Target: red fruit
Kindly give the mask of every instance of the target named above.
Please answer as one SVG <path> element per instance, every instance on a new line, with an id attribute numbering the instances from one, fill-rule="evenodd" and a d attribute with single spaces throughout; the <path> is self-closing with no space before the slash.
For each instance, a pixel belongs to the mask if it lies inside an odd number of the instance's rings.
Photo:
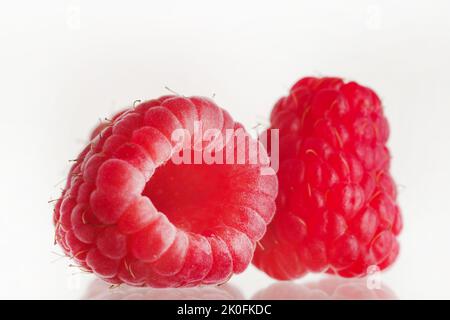
<path id="1" fill-rule="evenodd" d="M 227 113 L 208 99 L 165 96 L 139 105 L 114 116 L 113 120 L 95 129 L 90 143 L 79 156 L 69 174 L 67 184 L 55 209 L 56 238 L 66 254 L 73 258 L 79 265 L 111 283 L 125 283 L 136 286 L 173 287 L 223 283 L 235 273 L 241 273 L 250 263 L 256 243 L 262 236 L 274 213 L 277 188 L 277 175 L 261 175 L 261 169 L 268 169 L 268 163 L 252 162 L 248 158 L 242 163 L 180 163 L 173 161 L 192 152 L 195 156 L 222 155 L 222 159 L 232 159 L 237 152 L 251 153 L 249 146 L 255 143 Z M 224 139 L 214 135 L 205 141 L 195 139 L 196 125 L 200 122 L 206 135 L 206 129 L 217 129 Z M 171 138 L 175 129 L 184 129 L 185 149 L 181 149 Z M 237 137 L 225 138 L 227 131 L 233 134 L 243 133 L 248 144 L 237 146 Z M 260 145 L 257 151 L 260 158 L 268 158 L 264 148 Z"/>
<path id="2" fill-rule="evenodd" d="M 338 78 L 304 78 L 295 84 L 288 95 L 277 102 L 271 114 L 271 127 L 280 129 L 280 156 L 278 176 L 279 184 L 276 215 L 256 250 L 253 263 L 272 277 L 279 279 L 292 279 L 303 275 L 308 272 L 326 272 L 352 278 L 365 275 L 368 267 L 373 265 L 383 269 L 392 264 L 398 253 L 398 243 L 396 237 L 401 231 L 402 221 L 396 198 L 395 185 L 389 173 L 390 157 L 386 144 L 389 134 L 389 128 L 378 96 L 370 89 L 352 82 L 346 83 Z"/>

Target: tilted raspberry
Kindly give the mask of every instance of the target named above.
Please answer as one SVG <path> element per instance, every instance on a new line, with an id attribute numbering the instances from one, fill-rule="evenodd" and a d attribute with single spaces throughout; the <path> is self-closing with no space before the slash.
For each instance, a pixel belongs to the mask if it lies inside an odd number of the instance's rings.
<path id="1" fill-rule="evenodd" d="M 309 78 L 298 81 L 291 89 L 290 94 L 277 102 L 271 114 L 271 128 L 280 128 L 279 192 L 277 198 L 277 212 L 265 235 L 256 250 L 253 262 L 259 268 L 276 279 L 292 279 L 303 275 L 308 272 L 326 272 L 347 277 L 364 276 L 368 267 L 373 266 L 383 269 L 392 264 L 398 254 L 399 246 L 396 237 L 401 232 L 402 220 L 396 201 L 396 186 L 389 172 L 390 155 L 386 145 L 389 134 L 388 124 L 383 112 L 380 100 L 373 91 L 354 82 L 345 83 L 340 78 Z"/>
<path id="2" fill-rule="evenodd" d="M 268 169 L 268 161 L 252 162 L 248 156 L 244 162 L 220 164 L 175 164 L 172 160 L 181 151 L 171 138 L 174 131 L 182 128 L 195 137 L 195 123 L 202 123 L 203 130 L 216 129 L 226 137 L 226 132 L 244 131 L 241 125 L 233 121 L 229 114 L 208 99 L 196 97 L 165 96 L 158 99 L 142 103 L 113 117 L 110 123 L 101 125 L 95 130 L 93 139 L 81 153 L 69 173 L 67 184 L 60 199 L 55 206 L 54 221 L 56 228 L 56 239 L 67 255 L 71 257 L 83 268 L 114 284 L 124 283 L 135 286 L 174 287 L 222 283 L 228 280 L 232 274 L 242 272 L 251 261 L 256 242 L 262 237 L 274 213 L 277 188 L 277 175 L 260 174 L 262 168 Z M 204 155 L 218 138 L 212 137 L 210 141 L 205 143 L 187 139 L 188 149 Z M 224 138 L 215 150 L 227 156 L 227 151 L 236 151 L 239 147 L 235 138 Z M 247 151 L 259 143 L 247 136 L 245 147 Z M 259 157 L 267 157 L 265 148 L 256 149 Z"/>

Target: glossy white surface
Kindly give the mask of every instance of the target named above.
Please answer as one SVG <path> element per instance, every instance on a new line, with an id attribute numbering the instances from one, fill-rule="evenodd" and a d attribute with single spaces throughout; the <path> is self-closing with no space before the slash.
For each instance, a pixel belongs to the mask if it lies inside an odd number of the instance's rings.
<path id="1" fill-rule="evenodd" d="M 398 184 L 405 225 L 401 240 L 401 256 L 393 268 L 380 277 L 401 298 L 450 298 L 450 231 L 449 183 L 450 179 L 450 99 L 449 86 L 450 64 L 450 2 L 446 1 L 269 1 L 129 1 L 120 5 L 111 1 L 43 0 L 4 2 L 0 5 L 0 91 L 1 103 L 0 132 L 1 146 L 0 169 L 0 251 L 0 298 L 80 298 L 93 278 L 69 267 L 70 261 L 58 258 L 52 251 L 60 252 L 53 246 L 52 207 L 47 201 L 57 196 L 70 162 L 86 141 L 88 134 L 99 118 L 105 117 L 138 99 L 146 99 L 166 94 L 165 85 L 184 95 L 215 96 L 215 100 L 248 128 L 265 121 L 275 100 L 286 92 L 294 81 L 305 75 L 339 75 L 372 87 L 382 97 L 391 126 L 390 146 L 393 156 L 392 172 Z M 247 298 L 275 281 L 251 268 L 231 281 Z M 318 277 L 309 276 L 297 282 L 305 283 Z"/>

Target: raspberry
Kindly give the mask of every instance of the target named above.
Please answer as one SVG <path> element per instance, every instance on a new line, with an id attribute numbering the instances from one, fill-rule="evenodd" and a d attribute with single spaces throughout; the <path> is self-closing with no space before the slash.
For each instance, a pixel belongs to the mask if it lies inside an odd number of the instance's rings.
<path id="1" fill-rule="evenodd" d="M 230 163 L 239 148 L 236 135 L 240 132 L 245 134 L 245 152 L 251 155 L 251 146 L 259 146 L 228 113 L 206 98 L 193 97 L 165 96 L 160 98 L 142 103 L 113 117 L 110 122 L 101 124 L 95 129 L 89 144 L 81 153 L 70 171 L 66 187 L 55 207 L 54 216 L 56 240 L 70 257 L 84 269 L 113 284 L 125 283 L 134 286 L 177 287 L 224 283 L 235 273 L 241 273 L 251 261 L 256 242 L 262 237 L 275 211 L 275 199 L 277 191 L 277 178 L 275 174 L 261 174 L 262 169 L 269 169 L 268 161 L 252 162 L 250 156 L 239 162 Z M 202 156 L 211 155 L 226 157 L 227 162 L 181 164 L 174 161 L 175 157 L 184 159 L 189 153 Z M 213 129 L 224 134 L 210 137 L 206 142 L 195 138 L 196 123 L 202 124 L 204 130 Z M 174 142 L 172 134 L 183 128 L 185 148 Z M 259 159 L 268 159 L 263 146 L 257 149 Z M 226 136 L 229 131 L 235 135 Z"/>
<path id="2" fill-rule="evenodd" d="M 280 156 L 278 176 L 279 192 L 276 200 L 277 208 L 275 217 L 256 250 L 253 261 L 256 266 L 276 279 L 291 279 L 299 277 L 308 272 L 325 272 L 346 277 L 357 277 L 365 275 L 369 266 L 376 266 L 381 270 L 391 265 L 398 255 L 399 247 L 396 237 L 402 229 L 402 220 L 396 201 L 396 186 L 389 172 L 390 155 L 386 145 L 389 134 L 388 122 L 384 116 L 380 100 L 373 91 L 354 82 L 345 83 L 340 78 L 303 78 L 291 88 L 290 94 L 277 102 L 271 114 L 271 127 L 280 129 Z"/>

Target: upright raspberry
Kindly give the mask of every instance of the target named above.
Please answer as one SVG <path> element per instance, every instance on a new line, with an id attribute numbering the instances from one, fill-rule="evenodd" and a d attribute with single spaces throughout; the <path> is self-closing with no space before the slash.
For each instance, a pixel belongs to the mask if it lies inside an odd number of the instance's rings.
<path id="1" fill-rule="evenodd" d="M 386 145 L 389 134 L 388 122 L 384 116 L 380 100 L 373 91 L 354 82 L 346 83 L 340 78 L 308 78 L 300 79 L 292 88 L 288 96 L 280 99 L 276 104 L 271 115 L 271 127 L 280 129 L 279 193 L 276 201 L 277 213 L 255 253 L 253 263 L 271 276 L 278 279 L 292 279 L 303 275 L 308 272 L 324 272 L 349 277 L 364 276 L 371 265 L 383 269 L 392 264 L 400 251 L 396 237 L 402 229 L 402 220 L 396 201 L 396 186 L 389 172 L 390 155 Z"/>
<path id="2" fill-rule="evenodd" d="M 208 99 L 195 97 L 164 96 L 119 113 L 110 122 L 95 129 L 91 141 L 78 157 L 69 174 L 67 184 L 55 208 L 54 221 L 56 228 L 56 240 L 70 257 L 83 268 L 114 284 L 124 283 L 135 286 L 178 287 L 222 283 L 228 280 L 232 274 L 242 272 L 251 261 L 256 242 L 262 237 L 274 213 L 277 188 L 277 175 L 260 174 L 268 168 L 268 161 L 255 161 L 250 156 L 256 149 L 257 159 L 268 158 L 264 148 L 249 148 L 259 144 L 247 134 L 244 140 L 244 151 L 248 156 L 238 163 L 230 161 L 243 146 L 238 144 L 236 133 L 245 133 L 241 125 L 233 121 L 229 114 Z M 204 141 L 196 139 L 196 124 L 200 124 L 205 134 L 210 129 L 215 129 L 217 134 Z M 173 161 L 175 157 L 184 157 L 190 153 L 201 157 L 199 162 L 189 156 L 190 163 Z M 184 132 L 183 149 L 173 138 L 173 132 Z M 221 161 L 206 162 L 205 155 L 220 155 L 227 158 Z"/>

